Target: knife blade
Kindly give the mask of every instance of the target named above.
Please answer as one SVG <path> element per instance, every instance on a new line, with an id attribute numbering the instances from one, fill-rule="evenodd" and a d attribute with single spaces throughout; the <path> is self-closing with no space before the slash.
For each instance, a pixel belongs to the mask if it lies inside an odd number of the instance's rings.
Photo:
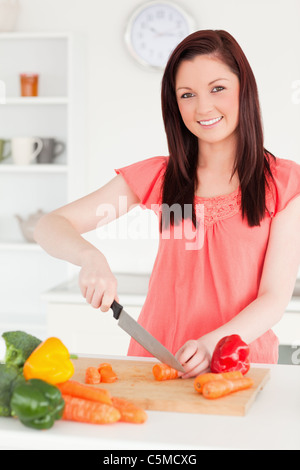
<path id="1" fill-rule="evenodd" d="M 113 317 L 118 321 L 118 325 L 127 333 L 133 338 L 151 354 L 162 362 L 179 371 L 185 372 L 184 368 L 171 352 L 146 330 L 129 315 L 118 302 L 114 301 L 113 302 L 110 308 L 113 310 Z"/>

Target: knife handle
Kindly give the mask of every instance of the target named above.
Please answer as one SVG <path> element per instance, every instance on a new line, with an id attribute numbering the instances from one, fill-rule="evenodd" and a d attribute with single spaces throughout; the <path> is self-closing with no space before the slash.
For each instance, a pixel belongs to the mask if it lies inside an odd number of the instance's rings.
<path id="1" fill-rule="evenodd" d="M 119 303 L 114 300 L 110 308 L 113 310 L 113 317 L 117 320 L 118 320 L 121 312 L 123 308 L 123 306 L 119 304 Z"/>

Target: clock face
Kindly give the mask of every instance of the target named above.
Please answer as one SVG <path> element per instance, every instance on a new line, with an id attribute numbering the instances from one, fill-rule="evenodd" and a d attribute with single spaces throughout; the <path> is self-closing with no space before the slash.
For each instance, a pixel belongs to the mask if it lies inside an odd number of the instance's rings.
<path id="1" fill-rule="evenodd" d="M 141 64 L 156 68 L 164 68 L 171 53 L 178 44 L 188 35 L 193 31 L 193 21 L 182 9 L 169 2 L 152 1 L 138 8 L 130 20 L 126 33 L 126 41 L 131 53 Z"/>

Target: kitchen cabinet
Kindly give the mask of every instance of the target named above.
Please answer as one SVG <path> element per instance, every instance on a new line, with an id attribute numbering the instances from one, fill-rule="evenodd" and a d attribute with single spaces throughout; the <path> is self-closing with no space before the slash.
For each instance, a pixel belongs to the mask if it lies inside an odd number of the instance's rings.
<path id="1" fill-rule="evenodd" d="M 45 309 L 40 297 L 41 293 L 67 278 L 71 268 L 66 263 L 52 259 L 35 243 L 30 243 L 25 239 L 15 214 L 19 214 L 25 220 L 40 209 L 45 213 L 85 194 L 85 153 L 86 149 L 85 110 L 86 106 L 85 93 L 85 39 L 81 35 L 70 33 L 47 33 L 16 32 L 0 34 L 0 60 L 1 64 L 0 77 L 2 93 L 0 107 L 0 138 L 10 141 L 15 137 L 30 137 L 53 138 L 64 143 L 66 149 L 51 163 L 45 164 L 33 162 L 26 165 L 15 164 L 10 156 L 0 163 L 0 325 L 12 323 L 14 318 L 20 323 L 21 315 L 31 318 L 35 317 L 38 325 L 43 315 L 45 320 Z M 34 72 L 39 74 L 39 89 L 37 97 L 21 97 L 19 75 L 24 72 Z"/>
<path id="2" fill-rule="evenodd" d="M 60 338 L 70 351 L 76 351 L 80 354 L 101 354 L 126 355 L 131 337 L 118 326 L 111 309 L 107 312 L 103 312 L 88 305 L 80 292 L 77 275 L 75 278 L 60 285 L 43 294 L 42 299 L 46 304 L 46 325 L 47 336 L 56 336 Z M 118 282 L 118 288 L 119 302 L 132 317 L 137 320 L 146 297 L 149 275 L 143 274 L 114 273 Z"/>
<path id="3" fill-rule="evenodd" d="M 273 327 L 273 331 L 278 337 L 280 342 L 279 351 L 280 364 L 287 364 L 300 365 L 300 278 L 297 278 L 293 296 L 287 307 L 285 313 L 279 323 Z"/>
<path id="4" fill-rule="evenodd" d="M 117 325 L 117 321 L 113 317 L 112 309 L 104 313 L 88 305 L 72 303 L 66 305 L 62 312 L 61 304 L 51 303 L 51 307 L 48 306 L 47 315 L 47 336 L 56 336 L 60 338 L 71 352 L 78 351 L 83 354 L 126 354 L 129 346 L 130 336 Z M 134 305 L 130 300 L 126 302 L 126 310 L 136 321 L 142 306 Z M 123 295 L 122 301 L 126 300 Z"/>

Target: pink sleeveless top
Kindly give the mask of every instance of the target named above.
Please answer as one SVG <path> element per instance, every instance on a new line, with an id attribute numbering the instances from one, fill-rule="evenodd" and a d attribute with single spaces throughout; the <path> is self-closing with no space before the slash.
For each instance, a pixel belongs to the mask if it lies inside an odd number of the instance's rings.
<path id="1" fill-rule="evenodd" d="M 278 158 L 271 165 L 275 183 L 272 190 L 267 189 L 266 198 L 267 210 L 260 226 L 249 227 L 246 219 L 242 219 L 240 188 L 228 195 L 209 198 L 195 197 L 197 219 L 200 223 L 197 233 L 188 218 L 179 226 L 160 233 L 158 250 L 149 283 L 147 296 L 139 317 L 139 323 L 162 343 L 174 354 L 188 339 L 197 339 L 228 322 L 257 297 L 269 235 L 272 217 L 285 208 L 292 199 L 300 194 L 300 166 L 292 161 Z M 159 231 L 159 207 L 161 203 L 161 191 L 168 157 L 158 157 L 149 158 L 114 171 L 121 175 L 140 199 L 142 208 L 153 210 L 157 215 Z M 273 331 L 270 330 L 250 344 L 250 361 L 254 363 L 278 363 L 278 340 Z M 132 339 L 129 347 L 128 356 L 151 356 L 148 352 Z"/>

